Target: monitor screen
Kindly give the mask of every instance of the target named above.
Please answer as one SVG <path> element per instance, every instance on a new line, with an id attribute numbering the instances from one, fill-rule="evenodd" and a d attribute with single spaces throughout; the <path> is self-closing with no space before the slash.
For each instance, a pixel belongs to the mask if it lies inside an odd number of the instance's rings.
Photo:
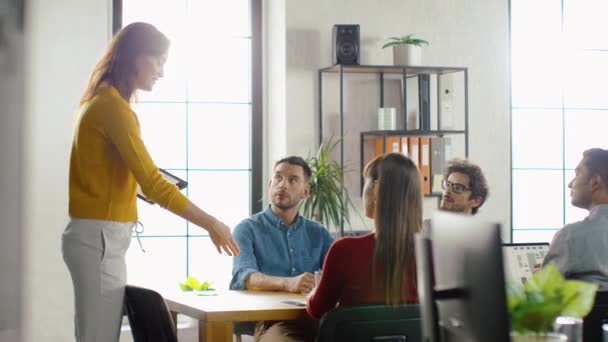
<path id="1" fill-rule="evenodd" d="M 490 341 L 505 342 L 509 341 L 509 326 L 501 245 L 500 224 L 485 221 L 476 217 L 443 212 L 438 212 L 433 218 L 425 222 L 424 230 L 416 238 L 416 258 L 418 277 L 418 288 L 424 342 L 469 341 Z"/>
<path id="2" fill-rule="evenodd" d="M 549 243 L 544 242 L 542 243 L 506 243 L 502 246 L 504 261 L 505 277 L 507 282 L 523 284 L 531 277 L 534 270 L 540 267 L 549 249 Z"/>

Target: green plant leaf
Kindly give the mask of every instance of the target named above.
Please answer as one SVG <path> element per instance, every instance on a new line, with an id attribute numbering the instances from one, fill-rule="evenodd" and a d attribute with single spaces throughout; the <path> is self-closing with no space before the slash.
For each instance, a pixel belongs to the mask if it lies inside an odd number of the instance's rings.
<path id="1" fill-rule="evenodd" d="M 341 141 L 339 140 L 329 139 L 321 144 L 315 154 L 307 158 L 307 162 L 311 168 L 312 174 L 310 180 L 310 194 L 301 205 L 301 212 L 303 216 L 316 220 L 329 229 L 340 226 L 342 219 L 346 225 L 350 225 L 349 210 L 354 209 L 357 214 L 359 214 L 352 202 L 344 183 L 343 172 L 348 172 L 349 170 L 341 167 L 339 163 L 332 158 L 332 153 Z"/>
<path id="2" fill-rule="evenodd" d="M 410 34 L 400 37 L 392 37 L 388 39 L 382 47 L 384 50 L 384 48 L 396 45 L 414 45 L 416 46 L 429 45 L 428 41 L 423 39 L 417 38 L 414 37 L 414 34 Z"/>
<path id="3" fill-rule="evenodd" d="M 198 289 L 199 290 L 204 291 L 209 289 L 211 284 L 209 281 L 206 281 L 201 284 L 200 285 Z"/>
<path id="4" fill-rule="evenodd" d="M 507 306 L 510 312 L 519 305 L 526 300 L 526 293 L 524 289 L 520 284 L 514 283 L 509 283 L 507 286 Z"/>
<path id="5" fill-rule="evenodd" d="M 179 283 L 179 286 L 182 291 L 192 291 L 193 289 L 191 287 L 184 283 Z"/>
<path id="6" fill-rule="evenodd" d="M 178 283 L 181 290 L 186 291 L 204 291 L 213 289 L 211 287 L 212 283 L 209 281 L 200 282 L 196 277 L 192 276 L 188 276 L 185 282 L 183 283 Z"/>
<path id="7" fill-rule="evenodd" d="M 524 285 L 518 284 L 509 284 L 507 288 L 507 305 L 509 310 L 511 327 L 512 331 L 525 332 L 529 331 L 542 332 L 547 332 L 555 320 L 560 315 L 580 318 L 585 316 L 591 310 L 598 285 L 574 280 L 566 280 L 559 272 L 556 265 L 553 261 L 535 274 Z"/>
<path id="8" fill-rule="evenodd" d="M 391 46 L 398 45 L 402 45 L 404 44 L 399 41 L 391 41 L 393 42 L 388 42 L 383 45 L 382 47 L 383 49 Z"/>
<path id="9" fill-rule="evenodd" d="M 535 303 L 525 303 L 516 310 L 511 313 L 511 329 L 515 331 L 522 332 L 531 331 L 544 332 L 549 330 L 556 318 L 561 313 L 561 303 L 557 300 L 551 300 Z"/>
<path id="10" fill-rule="evenodd" d="M 559 271 L 555 263 L 551 263 L 548 265 L 544 266 L 542 270 L 535 272 L 531 278 L 526 282 L 525 287 L 526 292 L 531 293 L 535 293 L 540 292 L 546 296 L 550 296 L 555 295 L 556 291 L 561 287 L 564 281 L 564 278 Z"/>
<path id="11" fill-rule="evenodd" d="M 599 287 L 597 284 L 588 283 L 574 280 L 567 280 L 563 287 L 563 304 L 564 306 L 561 313 L 564 316 L 581 318 L 587 315 L 591 310 L 593 306 L 595 298 L 595 295 Z"/>
<path id="12" fill-rule="evenodd" d="M 199 280 L 196 278 L 192 276 L 188 276 L 185 283 L 187 285 L 191 288 L 195 290 L 199 289 L 201 285 Z"/>
<path id="13" fill-rule="evenodd" d="M 415 45 L 418 46 L 422 46 L 424 44 L 428 45 L 428 41 L 427 41 L 423 39 L 410 39 L 407 44 Z"/>

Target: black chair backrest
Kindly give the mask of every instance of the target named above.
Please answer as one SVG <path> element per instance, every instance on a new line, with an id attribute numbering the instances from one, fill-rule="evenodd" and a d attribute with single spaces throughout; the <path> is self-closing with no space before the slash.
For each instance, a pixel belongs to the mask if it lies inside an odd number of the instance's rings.
<path id="1" fill-rule="evenodd" d="M 591 311 L 583 320 L 583 342 L 598 342 L 602 341 L 602 324 L 608 323 L 608 290 L 597 291 L 593 307 Z"/>
<path id="2" fill-rule="evenodd" d="M 131 285 L 127 285 L 125 291 L 125 308 L 129 321 L 134 341 L 137 342 L 177 342 L 174 323 L 166 303 L 160 294 L 152 290 Z"/>
<path id="3" fill-rule="evenodd" d="M 321 318 L 317 340 L 319 342 L 339 341 L 362 342 L 376 341 L 389 342 L 421 342 L 421 324 L 419 304 L 403 304 L 396 307 L 384 305 L 347 306 L 334 309 L 328 312 Z"/>

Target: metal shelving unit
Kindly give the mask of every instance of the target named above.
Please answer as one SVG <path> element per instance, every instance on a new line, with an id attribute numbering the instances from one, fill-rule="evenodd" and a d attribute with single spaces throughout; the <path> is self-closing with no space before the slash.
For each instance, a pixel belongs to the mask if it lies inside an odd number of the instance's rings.
<path id="1" fill-rule="evenodd" d="M 364 166 L 364 140 L 366 136 L 384 137 L 384 151 L 386 151 L 386 136 L 433 136 L 438 137 L 464 135 L 464 156 L 467 157 L 469 153 L 468 134 L 469 127 L 468 116 L 469 107 L 468 102 L 468 69 L 460 67 L 403 66 L 371 65 L 334 65 L 318 70 L 318 142 L 320 146 L 324 139 L 323 132 L 324 76 L 331 74 L 338 75 L 338 102 L 339 126 L 336 138 L 340 139 L 339 150 L 339 163 L 344 168 L 344 122 L 345 118 L 344 99 L 345 74 L 377 74 L 379 107 L 384 107 L 385 101 L 385 81 L 390 78 L 394 79 L 396 74 L 402 81 L 401 98 L 401 116 L 402 126 L 395 130 L 369 130 L 361 129 L 360 134 L 359 144 L 360 171 Z M 408 98 L 407 79 L 421 75 L 437 75 L 437 94 L 439 98 L 439 79 L 445 75 L 458 74 L 462 75 L 463 89 L 463 129 L 452 129 L 442 130 L 441 114 L 436 117 L 437 129 L 420 129 L 423 125 L 423 120 L 428 120 L 428 117 L 423 117 L 423 111 L 419 110 L 418 127 L 412 128 L 407 128 L 408 118 Z M 343 221 L 339 230 L 343 233 L 344 225 Z M 437 99 L 435 106 L 439 106 L 439 99 Z M 361 189 L 364 180 L 361 178 Z M 425 196 L 436 196 L 436 193 Z M 427 121 L 424 128 L 429 126 Z"/>

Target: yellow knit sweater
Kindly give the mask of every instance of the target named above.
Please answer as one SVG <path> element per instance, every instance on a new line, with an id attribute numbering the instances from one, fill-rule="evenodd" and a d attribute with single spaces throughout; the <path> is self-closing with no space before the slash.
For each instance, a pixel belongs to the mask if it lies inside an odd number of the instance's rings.
<path id="1" fill-rule="evenodd" d="M 136 115 L 114 87 L 108 86 L 100 89 L 93 99 L 82 105 L 80 109 L 71 152 L 69 184 L 69 215 L 74 218 L 85 218 L 125 222 L 137 220 L 137 206 L 136 202 L 137 184 L 141 186 L 143 193 L 150 199 L 173 212 L 179 214 L 185 210 L 188 200 L 177 188 L 162 177 L 150 156 L 141 138 L 140 126 Z"/>

